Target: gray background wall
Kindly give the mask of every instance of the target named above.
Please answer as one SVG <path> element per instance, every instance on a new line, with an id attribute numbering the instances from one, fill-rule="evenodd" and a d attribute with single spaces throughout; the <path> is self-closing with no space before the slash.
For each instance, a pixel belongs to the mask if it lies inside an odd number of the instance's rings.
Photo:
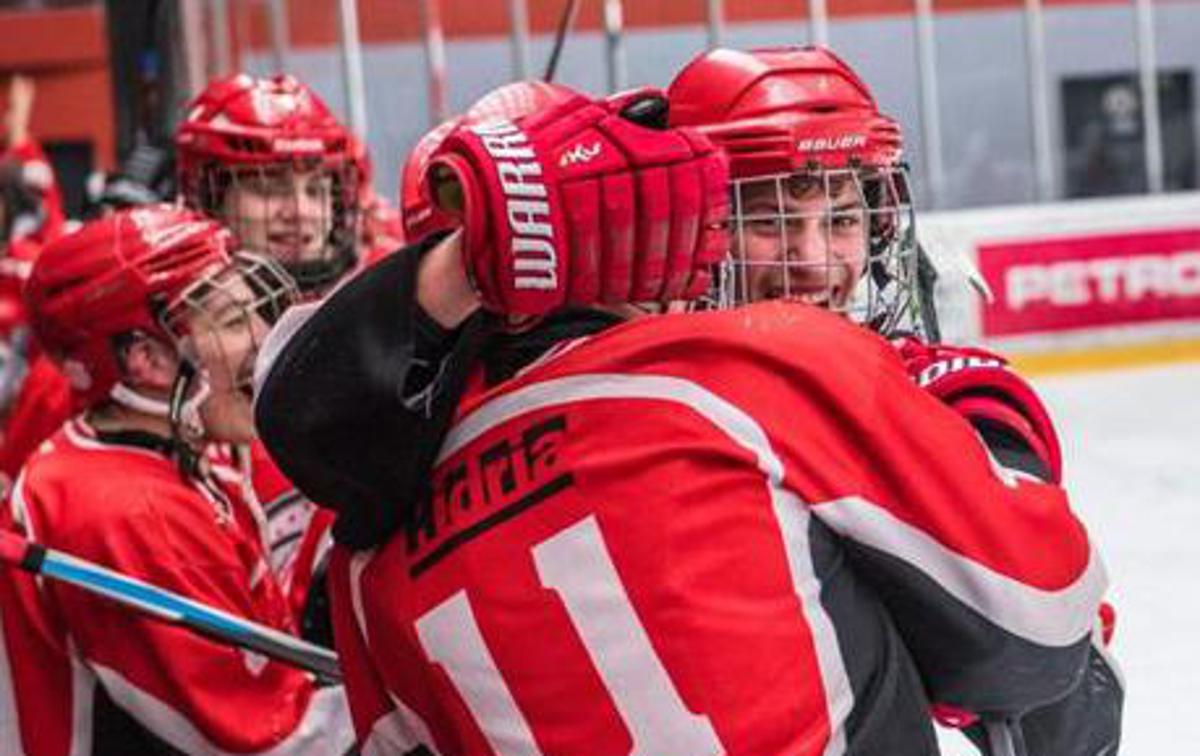
<path id="1" fill-rule="evenodd" d="M 1023 15 L 1019 10 L 938 12 L 935 27 L 946 193 L 942 209 L 1031 202 L 1036 199 Z M 1068 76 L 1131 73 L 1137 70 L 1132 4 L 1097 6 L 1056 6 L 1044 10 L 1048 85 L 1056 184 L 1061 194 L 1063 173 L 1060 79 Z M 364 45 L 369 141 L 376 164 L 378 190 L 393 197 L 402 155 L 430 125 L 424 52 L 419 44 Z M 915 35 L 911 17 L 874 17 L 861 20 L 835 20 L 830 27 L 830 45 L 856 68 L 874 90 L 884 110 L 899 118 L 906 129 L 909 160 L 919 192 L 924 183 Z M 511 80 L 510 43 L 508 37 L 447 41 L 447 85 L 450 110 L 459 111 L 490 89 Z M 628 31 L 624 40 L 629 85 L 666 85 L 673 73 L 706 45 L 706 29 L 694 27 Z M 1200 6 L 1194 2 L 1158 2 L 1155 7 L 1159 67 L 1191 70 L 1195 87 L 1200 88 Z M 598 32 L 582 32 L 569 38 L 559 69 L 558 81 L 597 93 L 606 91 L 605 42 Z M 289 60 L 293 71 L 316 88 L 339 112 L 346 113 L 337 49 L 292 49 Z M 734 47 L 803 43 L 808 26 L 800 21 L 726 26 L 723 43 Z M 539 73 L 548 57 L 551 39 L 543 34 L 531 38 L 531 70 Z M 251 54 L 246 60 L 251 71 L 266 72 L 270 57 Z M 1191 131 L 1195 139 L 1200 118 L 1193 111 Z"/>

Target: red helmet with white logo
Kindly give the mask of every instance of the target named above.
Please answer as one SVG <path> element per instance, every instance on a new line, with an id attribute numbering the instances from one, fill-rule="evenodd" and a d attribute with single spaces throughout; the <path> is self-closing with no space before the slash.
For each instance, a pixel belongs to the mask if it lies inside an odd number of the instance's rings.
<path id="1" fill-rule="evenodd" d="M 818 47 L 778 47 L 743 51 L 719 49 L 700 54 L 679 73 L 668 88 L 671 126 L 695 126 L 726 151 L 731 163 L 734 248 L 716 299 L 726 306 L 764 298 L 790 297 L 838 310 L 884 331 L 894 331 L 915 310 L 916 256 L 912 209 L 902 157 L 902 134 L 896 121 L 882 113 L 863 79 L 830 50 Z M 816 230 L 804 237 L 807 224 Z"/>
<path id="2" fill-rule="evenodd" d="M 320 290 L 330 285 L 356 264 L 361 158 L 366 153 L 315 92 L 288 74 L 263 79 L 239 74 L 212 82 L 189 106 L 175 136 L 181 192 L 187 205 L 222 220 L 238 235 L 241 246 L 277 258 L 293 274 L 303 289 Z M 237 206 L 234 190 L 248 191 L 264 197 L 251 211 Z M 309 212 L 307 196 L 318 210 Z"/>
<path id="3" fill-rule="evenodd" d="M 695 58 L 675 78 L 668 89 L 671 125 L 696 126 L 729 153 L 733 179 L 810 169 L 814 165 L 824 168 L 845 168 L 852 165 L 891 166 L 900 162 L 903 140 L 897 122 L 880 112 L 872 94 L 860 77 L 834 53 L 821 47 L 781 47 L 744 51 L 717 49 Z"/>
<path id="4" fill-rule="evenodd" d="M 34 332 L 41 345 L 62 367 L 75 393 L 88 406 L 108 397 L 121 378 L 117 354 L 123 338 L 135 334 L 150 335 L 170 343 L 162 318 L 167 305 L 206 270 L 231 259 L 233 236 L 214 221 L 192 211 L 168 205 L 151 205 L 132 208 L 88 223 L 79 230 L 49 244 L 37 258 L 24 291 Z"/>
<path id="5" fill-rule="evenodd" d="M 521 81 L 508 84 L 493 90 L 474 103 L 464 115 L 447 120 L 422 136 L 408 156 L 402 170 L 399 201 L 406 239 L 411 242 L 419 241 L 433 232 L 453 228 L 456 221 L 434 203 L 428 184 L 428 170 L 431 157 L 448 133 L 460 125 L 501 119 L 510 120 L 524 116 L 574 96 L 571 90 L 556 84 L 539 81 Z"/>

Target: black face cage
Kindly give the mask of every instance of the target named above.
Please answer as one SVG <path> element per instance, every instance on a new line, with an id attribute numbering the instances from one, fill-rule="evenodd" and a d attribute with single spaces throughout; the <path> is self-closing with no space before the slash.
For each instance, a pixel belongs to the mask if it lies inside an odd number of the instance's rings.
<path id="1" fill-rule="evenodd" d="M 317 259 L 308 260 L 280 259 L 302 293 L 321 294 L 357 265 L 359 256 L 358 243 L 361 218 L 357 189 L 359 181 L 358 168 L 352 161 L 344 160 L 332 165 L 321 166 L 317 161 L 289 161 L 254 165 L 227 165 L 211 162 L 203 166 L 196 177 L 184 187 L 184 197 L 188 205 L 212 217 L 218 218 L 233 231 L 244 248 L 250 245 L 250 223 L 267 223 L 268 217 L 249 217 L 237 216 L 227 211 L 225 201 L 228 191 L 243 181 L 266 183 L 269 175 L 294 175 L 299 172 L 319 169 L 331 178 L 329 194 L 324 203 L 329 215 L 322 251 Z M 269 250 L 252 249 L 255 253 L 269 254 Z M 269 216 L 273 208 L 269 205 L 264 215 Z"/>
<path id="2" fill-rule="evenodd" d="M 706 306 L 728 309 L 759 300 L 775 298 L 798 299 L 834 310 L 883 334 L 922 333 L 922 288 L 919 284 L 919 256 L 915 236 L 915 219 L 904 166 L 819 169 L 732 181 L 731 251 L 717 272 Z M 804 251 L 792 236 L 793 230 L 806 223 L 817 223 L 823 249 Z M 772 233 L 777 241 L 769 258 L 748 256 L 752 233 L 762 240 Z M 809 199 L 814 208 L 801 211 L 789 210 L 789 198 Z M 769 279 L 770 285 L 755 285 Z"/>

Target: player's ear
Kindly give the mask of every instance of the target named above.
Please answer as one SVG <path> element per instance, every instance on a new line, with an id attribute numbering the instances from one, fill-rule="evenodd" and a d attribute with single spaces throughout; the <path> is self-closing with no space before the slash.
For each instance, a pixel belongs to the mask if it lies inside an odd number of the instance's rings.
<path id="1" fill-rule="evenodd" d="M 138 333 L 123 336 L 115 346 L 125 382 L 133 389 L 144 392 L 165 393 L 169 391 L 174 381 L 178 366 L 178 356 L 173 348 L 161 340 Z"/>

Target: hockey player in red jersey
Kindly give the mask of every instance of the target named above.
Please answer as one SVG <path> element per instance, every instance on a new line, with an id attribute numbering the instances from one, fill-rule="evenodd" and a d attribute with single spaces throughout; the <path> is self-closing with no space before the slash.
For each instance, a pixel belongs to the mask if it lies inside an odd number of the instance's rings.
<path id="1" fill-rule="evenodd" d="M 212 81 L 192 102 L 176 133 L 180 191 L 187 205 L 219 219 L 236 232 L 241 247 L 271 256 L 285 265 L 307 296 L 319 296 L 347 276 L 385 256 L 400 245 L 387 235 L 386 218 L 366 217 L 371 167 L 365 145 L 353 136 L 312 89 L 290 75 L 261 78 L 240 74 Z M 296 492 L 257 443 L 247 451 L 253 488 L 265 513 L 272 566 L 288 591 L 290 603 L 301 613 L 310 600 L 319 601 L 321 563 L 327 551 L 330 515 L 321 513 L 317 506 Z M 318 619 L 304 614 L 306 627 Z M 328 641 L 318 633 L 307 638 Z M 319 587 L 310 597 L 310 586 Z"/>
<path id="2" fill-rule="evenodd" d="M 265 80 L 239 74 L 212 82 L 192 101 L 176 133 L 180 193 L 188 206 L 222 220 L 237 235 L 240 247 L 273 257 L 283 263 L 304 291 L 325 291 L 358 264 L 359 180 L 353 137 L 315 93 L 292 76 L 280 75 Z"/>
<path id="3" fill-rule="evenodd" d="M 46 443 L 23 466 L 0 522 L 40 542 L 228 611 L 286 631 L 294 627 L 283 593 L 267 567 L 257 520 L 238 490 L 204 454 L 210 440 L 239 441 L 252 431 L 248 416 L 234 398 L 245 393 L 253 344 L 295 292 L 290 280 L 264 259 L 232 254 L 231 235 L 214 222 L 187 210 L 149 205 L 97 220 L 46 248 L 35 265 L 26 291 L 37 338 L 62 366 L 85 410 Z M 0 752 L 44 755 L 92 753 L 340 753 L 353 739 L 341 687 L 319 687 L 308 673 L 155 621 L 74 588 L 4 569 L 0 579 Z M 192 305 L 213 288 L 202 311 Z M 214 278 L 213 269 L 232 271 Z"/>
<path id="4" fill-rule="evenodd" d="M 731 156 L 733 207 L 733 252 L 722 291 L 731 304 L 790 297 L 839 312 L 893 339 L 914 376 L 988 433 L 1008 432 L 1033 453 L 1029 461 L 1042 476 L 1060 482 L 1061 465 L 1056 434 L 1039 400 L 1020 378 L 1003 369 L 1003 359 L 983 351 L 938 344 L 938 331 L 927 274 L 933 268 L 917 246 L 899 125 L 880 111 L 868 87 L 846 63 L 824 48 L 780 47 L 746 51 L 719 49 L 696 56 L 674 79 L 669 90 L 672 123 L 697 127 Z"/>
<path id="5" fill-rule="evenodd" d="M 56 430 L 69 417 L 71 409 L 70 392 L 65 379 L 39 347 L 31 335 L 22 291 L 41 245 L 28 237 L 14 238 L 18 218 L 28 214 L 38 203 L 15 162 L 0 161 L 0 499 L 5 494 L 20 466 L 41 441 Z"/>
<path id="6" fill-rule="evenodd" d="M 337 637 L 359 738 L 365 750 L 459 754 L 615 753 L 748 754 L 936 753 L 928 712 L 929 698 L 1001 720 L 1070 692 L 1086 669 L 1091 624 L 1105 583 L 1102 567 L 1060 488 L 1004 470 L 957 414 L 917 387 L 888 342 L 820 308 L 796 302 L 764 302 L 736 310 L 621 320 L 651 305 L 699 296 L 728 239 L 717 223 L 727 209 L 726 169 L 702 134 L 663 125 L 664 99 L 646 95 L 604 103 L 575 95 L 522 118 L 454 126 L 429 161 L 430 196 L 458 218 L 462 231 L 429 239 L 350 282 L 316 309 L 289 312 L 267 342 L 257 382 L 255 424 L 286 473 L 305 491 L 340 510 L 332 575 Z M 323 397 L 314 412 L 297 412 L 311 395 Z"/>
<path id="7" fill-rule="evenodd" d="M 720 49 L 698 55 L 675 77 L 669 89 L 672 123 L 697 127 L 730 154 L 733 215 L 733 252 L 719 296 L 728 304 L 789 297 L 837 311 L 890 337 L 916 383 L 968 419 L 998 463 L 1016 473 L 1062 483 L 1060 441 L 1049 415 L 1033 389 L 997 355 L 982 349 L 939 344 L 928 262 L 917 245 L 906 171 L 901 160 L 902 134 L 898 124 L 881 113 L 868 87 L 846 63 L 825 48 L 778 47 L 745 51 Z M 1082 685 L 1053 709 L 1030 716 L 1030 754 L 1102 753 L 1119 739 L 1120 681 L 1099 647 L 1090 678 L 1107 683 Z"/>

